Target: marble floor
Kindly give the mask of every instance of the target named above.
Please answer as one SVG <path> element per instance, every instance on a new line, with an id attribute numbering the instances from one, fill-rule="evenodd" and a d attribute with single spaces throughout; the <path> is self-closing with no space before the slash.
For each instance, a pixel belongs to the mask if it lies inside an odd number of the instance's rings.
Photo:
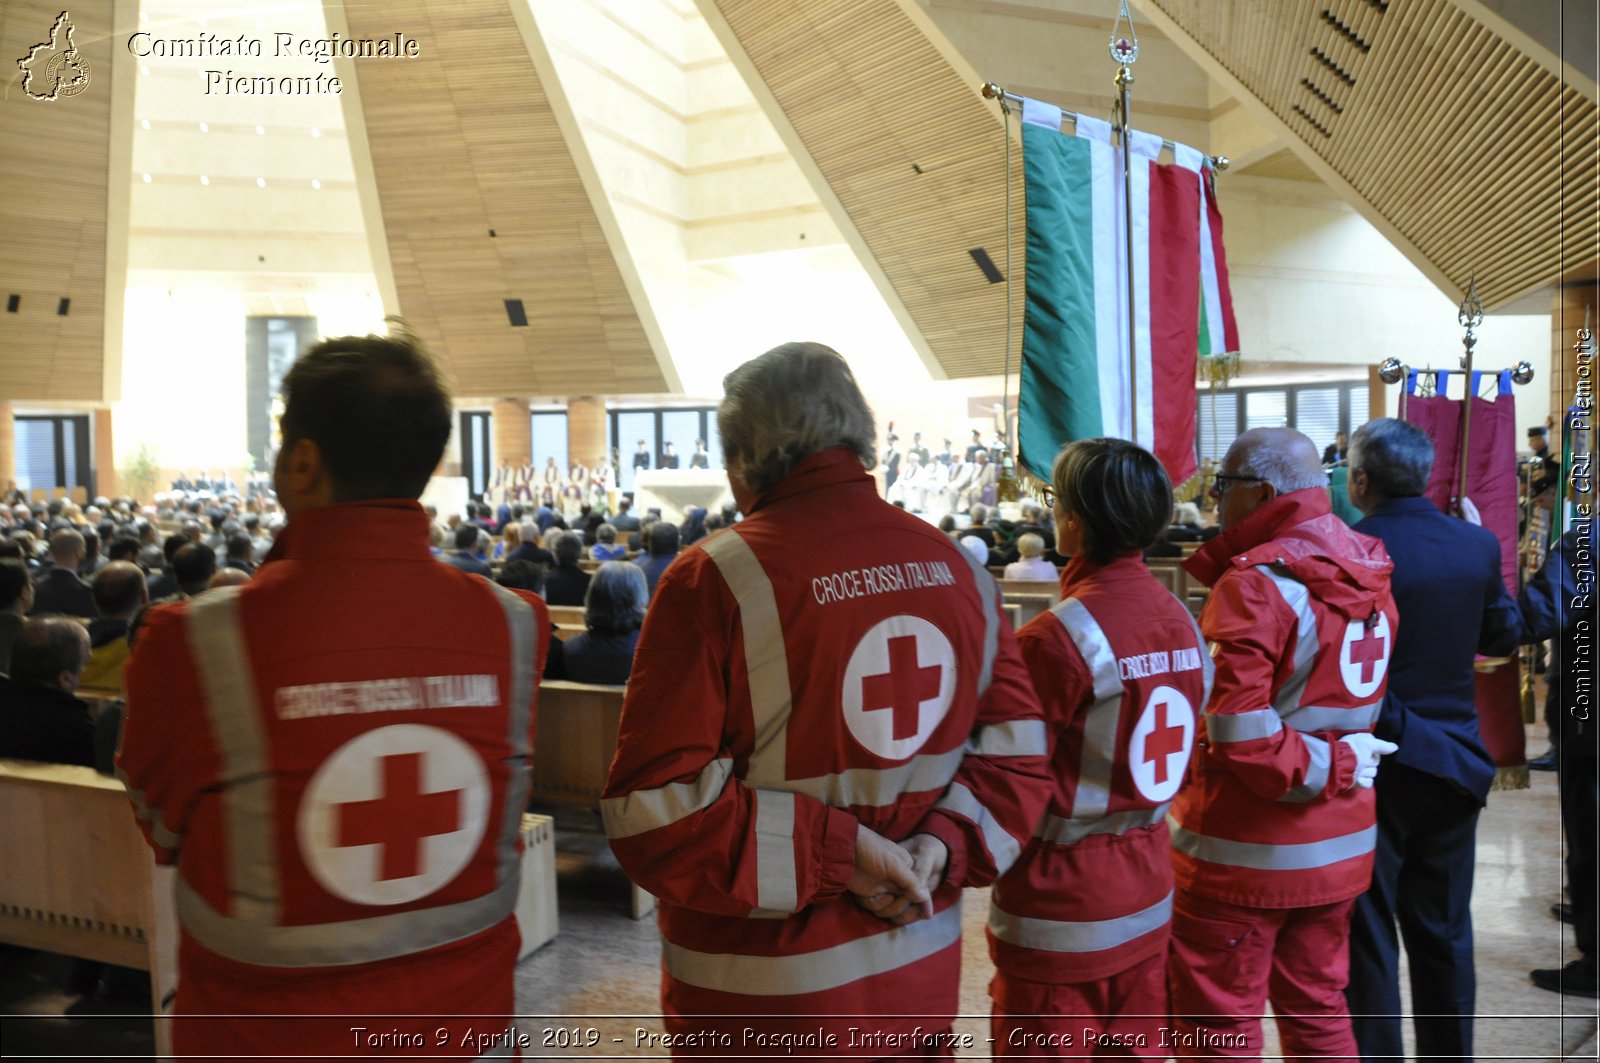
<path id="1" fill-rule="evenodd" d="M 1477 1058 L 1511 1060 L 1596 1059 L 1596 1002 L 1542 991 L 1527 979 L 1531 967 L 1557 967 L 1575 957 L 1570 931 L 1548 912 L 1562 891 L 1560 827 L 1554 773 L 1533 773 L 1531 789 L 1494 793 L 1480 822 L 1474 900 L 1478 1003 L 1475 1033 Z M 519 1027 L 539 1044 L 546 1030 L 595 1029 L 600 1041 L 593 1049 L 537 1047 L 529 1055 L 586 1059 L 661 1054 L 636 1044 L 639 1030 L 659 1030 L 657 987 L 659 947 L 653 919 L 629 919 L 627 882 L 584 815 L 563 814 L 558 820 L 559 935 L 521 963 L 516 978 Z M 69 961 L 16 949 L 0 949 L 0 1058 L 145 1058 L 152 1048 L 136 984 L 90 1002 L 63 990 Z M 965 900 L 964 974 L 957 1031 L 972 1033 L 976 1047 L 961 1055 L 987 1056 L 987 985 L 991 969 L 981 934 L 988 896 L 973 890 Z M 1529 750 L 1544 749 L 1542 728 L 1529 728 Z M 1269 1051 L 1277 1050 L 1269 1022 Z"/>

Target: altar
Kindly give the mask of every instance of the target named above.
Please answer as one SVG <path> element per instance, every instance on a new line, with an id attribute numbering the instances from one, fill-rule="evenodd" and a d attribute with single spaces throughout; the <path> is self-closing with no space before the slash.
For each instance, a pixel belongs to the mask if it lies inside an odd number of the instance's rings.
<path id="1" fill-rule="evenodd" d="M 651 507 L 660 508 L 663 520 L 675 524 L 683 523 L 685 510 L 692 505 L 702 507 L 709 513 L 734 500 L 725 471 L 692 469 L 638 470 L 635 477 L 633 514 L 641 516 Z"/>

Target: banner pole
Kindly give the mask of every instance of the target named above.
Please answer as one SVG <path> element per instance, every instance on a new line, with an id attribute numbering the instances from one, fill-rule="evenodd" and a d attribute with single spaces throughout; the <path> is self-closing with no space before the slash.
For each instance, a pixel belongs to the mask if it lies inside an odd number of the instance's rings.
<path id="1" fill-rule="evenodd" d="M 1135 445 L 1139 443 L 1137 350 L 1136 341 L 1136 308 L 1133 223 L 1130 88 L 1134 80 L 1130 67 L 1138 58 L 1138 43 L 1127 1 L 1121 0 L 1118 16 L 1113 26 L 1110 41 L 1110 55 L 1120 65 L 1114 83 L 1117 88 L 1117 115 L 1119 136 L 1122 152 L 1124 196 L 1123 224 L 1125 237 L 1127 321 L 1130 436 Z M 1127 23 L 1126 35 L 1118 33 L 1125 19 Z"/>

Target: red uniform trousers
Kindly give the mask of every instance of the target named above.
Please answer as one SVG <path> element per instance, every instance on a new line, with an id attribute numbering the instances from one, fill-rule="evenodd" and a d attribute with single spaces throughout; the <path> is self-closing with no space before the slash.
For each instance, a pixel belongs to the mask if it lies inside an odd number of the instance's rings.
<path id="1" fill-rule="evenodd" d="M 1344 993 L 1348 978 L 1348 933 L 1353 899 L 1320 906 L 1278 909 L 1244 907 L 1196 895 L 1180 889 L 1175 895 L 1169 973 L 1172 1000 L 1174 1052 L 1179 1057 L 1259 1058 L 1263 1051 L 1262 1015 L 1266 1001 L 1271 999 L 1285 1059 L 1316 1059 L 1321 1063 L 1359 1059 Z"/>
<path id="2" fill-rule="evenodd" d="M 1164 1059 L 1173 1053 L 1167 1042 L 1169 1006 L 1165 948 L 1119 972 L 1100 979 L 1072 984 L 1048 984 L 1013 978 L 997 972 L 992 983 L 991 1035 L 995 1057 L 1020 1058 L 1111 1057 Z"/>

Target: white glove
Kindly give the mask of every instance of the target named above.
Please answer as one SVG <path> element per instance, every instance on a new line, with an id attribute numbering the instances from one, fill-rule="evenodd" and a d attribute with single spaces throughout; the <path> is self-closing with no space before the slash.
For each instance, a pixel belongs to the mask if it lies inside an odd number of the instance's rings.
<path id="1" fill-rule="evenodd" d="M 1482 520 L 1480 512 L 1473 502 L 1467 497 L 1462 497 L 1458 508 L 1461 519 L 1473 525 L 1482 526 Z"/>
<path id="2" fill-rule="evenodd" d="M 1396 752 L 1398 748 L 1396 744 L 1379 739 L 1369 733 L 1358 733 L 1345 736 L 1339 740 L 1353 751 L 1357 757 L 1354 785 L 1365 789 L 1373 787 L 1381 757 Z"/>

